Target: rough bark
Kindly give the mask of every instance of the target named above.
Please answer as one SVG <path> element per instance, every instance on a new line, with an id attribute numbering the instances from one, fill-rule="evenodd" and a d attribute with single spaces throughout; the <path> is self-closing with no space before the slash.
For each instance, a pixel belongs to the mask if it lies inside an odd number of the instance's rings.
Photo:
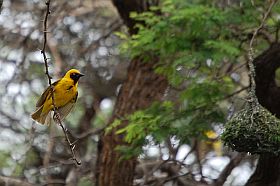
<path id="1" fill-rule="evenodd" d="M 256 74 L 255 81 L 256 79 L 256 93 L 259 101 L 262 105 L 279 118 L 280 118 L 280 87 L 278 87 L 275 81 L 275 72 L 280 66 L 280 44 L 273 44 L 271 47 L 255 59 L 254 64 L 255 64 Z"/>
<path id="2" fill-rule="evenodd" d="M 133 113 L 135 111 L 140 109 L 144 109 L 148 107 L 155 101 L 161 100 L 163 96 L 167 86 L 167 82 L 165 77 L 159 75 L 154 73 L 153 68 L 153 63 L 145 63 L 140 59 L 136 59 L 132 61 L 130 66 L 128 70 L 128 75 L 127 79 L 123 85 L 120 93 L 117 100 L 116 104 L 113 118 L 110 120 L 112 121 L 116 118 L 122 118 L 129 114 Z M 101 186 L 128 186 L 132 185 L 133 181 L 134 171 L 136 164 L 136 157 L 124 161 L 120 161 L 121 154 L 114 149 L 120 145 L 130 145 L 123 141 L 123 135 L 115 135 L 115 129 L 111 133 L 106 134 L 102 137 L 100 146 L 101 154 L 99 154 L 98 179 L 98 184 Z M 128 124 L 126 121 L 123 121 L 121 126 L 124 126 Z"/>
<path id="3" fill-rule="evenodd" d="M 137 33 L 138 29 L 134 27 L 136 23 L 136 21 L 132 19 L 130 19 L 130 13 L 133 12 L 137 12 L 139 13 L 148 10 L 148 9 L 150 6 L 158 4 L 158 1 L 160 0 L 112 0 L 113 3 L 117 9 L 122 19 L 127 26 L 131 35 Z"/>
<path id="4" fill-rule="evenodd" d="M 264 52 L 254 60 L 255 67 L 256 71 L 256 78 L 255 76 L 256 84 L 256 94 L 260 103 L 271 112 L 280 118 L 280 87 L 278 87 L 275 81 L 275 72 L 280 66 L 280 44 L 277 43 L 272 45 L 269 49 Z M 264 154 L 260 156 L 256 170 L 248 181 L 246 186 L 280 186 L 280 156 L 275 156 L 271 154 Z"/>

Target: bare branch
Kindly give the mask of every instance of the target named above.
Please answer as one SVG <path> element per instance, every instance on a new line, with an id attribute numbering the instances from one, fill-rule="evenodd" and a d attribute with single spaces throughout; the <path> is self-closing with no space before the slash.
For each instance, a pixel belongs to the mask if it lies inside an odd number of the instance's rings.
<path id="1" fill-rule="evenodd" d="M 16 179 L 17 178 L 8 177 L 0 176 L 0 185 L 6 185 L 21 186 L 31 186 L 33 185 L 29 183 L 22 180 Z"/>
<path id="2" fill-rule="evenodd" d="M 231 173 L 234 168 L 242 161 L 246 154 L 244 153 L 239 153 L 234 157 L 232 158 L 228 164 L 223 170 L 218 178 L 212 185 L 213 186 L 222 186 L 225 182 L 227 179 L 227 178 Z"/>
<path id="3" fill-rule="evenodd" d="M 43 31 L 44 35 L 43 48 L 41 51 L 42 54 L 44 59 L 45 69 L 45 74 L 47 75 L 50 88 L 51 92 L 52 100 L 54 115 L 54 119 L 57 124 L 61 127 L 64 133 L 65 139 L 71 151 L 72 157 L 72 158 L 76 163 L 77 165 L 81 165 L 81 161 L 77 160 L 74 149 L 75 149 L 75 144 L 70 141 L 67 131 L 69 131 L 64 127 L 60 118 L 59 112 L 57 112 L 57 108 L 55 104 L 53 89 L 53 86 L 51 81 L 52 77 L 49 75 L 48 66 L 48 59 L 46 55 L 47 34 L 48 33 L 47 28 L 48 17 L 50 13 L 50 0 L 49 0 L 47 1 L 46 2 L 46 10 L 45 17 L 43 23 L 44 26 Z"/>
<path id="4" fill-rule="evenodd" d="M 230 94 L 225 96 L 224 99 L 227 99 L 234 96 L 235 95 L 241 93 L 241 92 L 246 90 L 250 87 L 248 86 L 244 86 L 246 87 L 243 87 L 240 89 Z"/>
<path id="5" fill-rule="evenodd" d="M 81 165 L 81 161 L 76 158 L 75 152 L 74 150 L 76 146 L 75 144 L 77 141 L 77 140 L 72 143 L 69 138 L 68 133 L 67 127 L 66 129 L 61 122 L 60 117 L 59 119 L 59 114 L 55 109 L 54 113 L 55 111 L 55 115 L 57 118 L 56 123 L 57 121 L 59 125 L 62 129 L 64 133 L 65 138 L 68 144 L 71 151 L 72 157 L 72 159 L 78 164 L 76 165 Z"/>
<path id="6" fill-rule="evenodd" d="M 275 40 L 271 34 L 266 30 L 261 30 L 260 29 L 259 34 L 263 36 L 263 37 L 270 45 L 275 42 Z"/>
<path id="7" fill-rule="evenodd" d="M 88 137 L 93 135 L 97 135 L 103 132 L 104 132 L 104 131 L 108 126 L 109 125 L 105 125 L 104 127 L 96 129 L 92 129 L 81 134 L 76 135 L 72 134 L 75 138 L 79 140 L 79 141 L 84 139 Z"/>
<path id="8" fill-rule="evenodd" d="M 57 185 L 55 184 L 63 185 L 61 184 L 65 185 L 65 181 L 60 179 L 53 179 L 48 182 L 44 184 L 42 184 L 42 186 L 53 185 Z"/>
<path id="9" fill-rule="evenodd" d="M 45 53 L 46 48 L 47 38 L 47 25 L 48 17 L 50 13 L 50 0 L 46 1 L 46 7 L 47 5 L 45 16 L 43 23 L 44 26 L 43 31 L 44 36 L 43 47 L 41 51 L 42 54 L 44 59 L 45 68 L 45 72 L 48 78 L 49 86 L 50 84 L 52 94 L 52 98 L 53 98 L 53 89 L 51 81 L 52 77 L 49 75 L 48 66 L 48 60 L 47 62 L 48 58 L 46 56 L 46 51 Z M 54 99 L 51 100 L 53 100 L 53 105 L 55 105 L 54 103 Z"/>

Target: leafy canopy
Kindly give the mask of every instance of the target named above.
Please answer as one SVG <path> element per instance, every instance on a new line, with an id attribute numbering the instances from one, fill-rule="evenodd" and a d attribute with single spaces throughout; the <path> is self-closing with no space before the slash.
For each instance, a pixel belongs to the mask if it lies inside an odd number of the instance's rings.
<path id="1" fill-rule="evenodd" d="M 136 147 L 141 148 L 140 144 L 144 144 L 148 135 L 152 137 L 158 144 L 168 137 L 173 136 L 182 143 L 188 143 L 191 137 L 203 136 L 206 130 L 210 129 L 212 125 L 225 122 L 225 108 L 221 108 L 221 102 L 234 90 L 236 86 L 229 74 L 223 72 L 224 65 L 230 63 L 235 64 L 244 54 L 244 50 L 242 50 L 242 44 L 255 27 L 260 16 L 250 2 L 246 1 L 241 4 L 236 4 L 226 7 L 221 7 L 214 1 L 163 0 L 159 6 L 151 7 L 149 11 L 140 14 L 136 13 L 131 13 L 131 17 L 137 21 L 138 34 L 130 36 L 121 33 L 117 33 L 124 41 L 121 46 L 121 50 L 132 58 L 141 57 L 146 62 L 152 63 L 157 59 L 155 65 L 155 72 L 163 74 L 167 76 L 171 87 L 175 87 L 181 89 L 178 99 L 161 103 L 156 103 L 146 110 L 138 111 L 128 117 L 130 122 L 128 126 L 119 130 L 119 134 L 126 134 L 125 140 Z M 139 153 L 139 148 L 134 151 Z M 256 7 L 260 2 L 256 1 Z M 130 153 L 133 153 L 130 148 Z"/>

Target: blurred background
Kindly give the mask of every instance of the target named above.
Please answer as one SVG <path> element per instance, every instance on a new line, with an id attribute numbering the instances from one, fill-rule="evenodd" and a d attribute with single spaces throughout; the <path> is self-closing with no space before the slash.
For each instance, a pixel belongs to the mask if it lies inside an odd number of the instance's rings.
<path id="1" fill-rule="evenodd" d="M 0 176 L 0 185 L 73 185 L 84 186 L 95 185 L 97 150 L 98 141 L 110 119 L 122 83 L 126 80 L 127 70 L 131 57 L 128 52 L 122 52 L 124 46 L 119 46 L 125 39 L 123 35 L 129 35 L 129 31 L 113 3 L 109 0 L 52 0 L 48 24 L 47 56 L 49 57 L 49 69 L 54 81 L 60 78 L 69 69 L 76 68 L 86 75 L 79 81 L 79 98 L 74 109 L 64 122 L 70 133 L 73 140 L 78 140 L 75 150 L 78 157 L 82 162 L 82 166 L 76 166 L 71 159 L 71 155 L 60 127 L 55 125 L 49 127 L 38 124 L 31 119 L 30 115 L 35 109 L 36 101 L 48 84 L 41 52 L 43 37 L 43 20 L 46 7 L 44 0 L 3 0 L 0 17 Z M 236 51 L 225 44 L 230 52 L 220 50 L 216 57 L 222 62 L 216 64 L 214 58 L 208 57 L 198 65 L 190 65 L 188 69 L 176 58 L 182 54 L 173 53 L 178 63 L 166 69 L 175 68 L 174 72 L 187 77 L 192 77 L 192 81 L 183 80 L 178 83 L 174 74 L 164 99 L 174 104 L 181 112 L 188 104 L 192 108 L 202 100 L 206 102 L 210 111 L 206 115 L 207 109 L 199 110 L 194 109 L 191 113 L 194 123 L 206 123 L 207 127 L 200 130 L 198 125 L 191 124 L 189 117 L 179 117 L 171 126 L 179 131 L 172 131 L 168 128 L 172 135 L 161 135 L 161 141 L 155 140 L 154 133 L 146 135 L 139 154 L 134 179 L 134 185 L 192 185 L 188 180 L 200 181 L 206 185 L 210 185 L 216 181 L 222 173 L 227 174 L 221 185 L 228 186 L 243 186 L 255 169 L 257 156 L 234 152 L 223 146 L 219 137 L 223 130 L 223 123 L 243 106 L 244 100 L 249 83 L 246 62 L 246 47 L 243 43 L 262 17 L 256 16 L 253 23 L 246 19 L 247 28 L 243 30 L 233 26 L 232 30 L 240 34 L 234 42 L 240 41 Z M 247 8 L 246 2 L 243 8 L 240 1 L 221 1 L 212 1 L 211 6 L 223 7 L 233 6 L 241 11 Z M 257 53 L 270 44 L 265 39 L 260 39 L 261 46 L 257 47 Z M 256 13 L 261 15 L 265 10 L 260 2 Z M 218 89 L 214 97 L 215 102 L 211 99 L 212 94 L 207 94 L 202 91 L 210 92 Z M 219 55 L 227 52 L 232 54 L 233 58 Z M 221 82 L 212 77 L 224 77 Z M 201 135 L 191 131 L 199 130 Z M 185 91 L 187 86 L 192 92 Z M 219 83 L 210 84 L 212 80 Z M 208 84 L 203 84 L 206 78 Z M 185 134 L 182 130 L 189 130 Z M 195 37 L 192 42 L 197 42 Z M 198 73 L 199 77 L 194 77 Z"/>
<path id="2" fill-rule="evenodd" d="M 45 1 L 18 0 L 14 1 L 4 0 L 0 17 L 1 31 L 0 83 L 1 89 L 0 103 L 1 139 L 1 176 L 16 177 L 27 182 L 39 184 L 56 183 L 64 184 L 66 178 L 71 179 L 72 161 L 60 127 L 54 125 L 50 128 L 37 124 L 30 118 L 30 114 L 34 111 L 36 102 L 43 91 L 49 85 L 44 70 L 44 65 L 41 53 L 42 43 L 43 20 L 46 8 Z M 51 12 L 48 22 L 48 30 L 47 55 L 50 59 L 49 68 L 53 82 L 63 76 L 66 71 L 72 68 L 77 68 L 87 76 L 80 81 L 79 98 L 73 114 L 64 122 L 68 129 L 75 134 L 75 139 L 79 138 L 79 152 L 83 165 L 80 169 L 79 176 L 75 175 L 78 185 L 92 185 L 87 182 L 93 179 L 96 154 L 96 143 L 98 139 L 99 129 L 105 125 L 110 115 L 119 86 L 125 78 L 128 60 L 119 56 L 118 46 L 120 39 L 112 33 L 123 28 L 122 22 L 112 4 L 109 0 L 85 1 L 53 1 L 51 5 Z"/>

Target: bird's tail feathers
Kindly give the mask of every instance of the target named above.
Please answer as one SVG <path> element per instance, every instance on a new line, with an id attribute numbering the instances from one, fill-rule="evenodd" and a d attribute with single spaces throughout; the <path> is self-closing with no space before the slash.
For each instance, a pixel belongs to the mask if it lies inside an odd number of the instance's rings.
<path id="1" fill-rule="evenodd" d="M 48 112 L 48 113 L 45 119 L 45 125 L 50 126 L 51 125 L 53 116 L 52 111 Z"/>
<path id="2" fill-rule="evenodd" d="M 49 122 L 45 122 L 47 117 L 48 116 L 50 112 L 42 114 L 44 113 L 42 113 L 43 107 L 43 105 L 40 107 L 31 115 L 32 119 L 33 119 L 38 122 L 44 125 L 45 124 L 47 124 L 48 126 Z"/>

